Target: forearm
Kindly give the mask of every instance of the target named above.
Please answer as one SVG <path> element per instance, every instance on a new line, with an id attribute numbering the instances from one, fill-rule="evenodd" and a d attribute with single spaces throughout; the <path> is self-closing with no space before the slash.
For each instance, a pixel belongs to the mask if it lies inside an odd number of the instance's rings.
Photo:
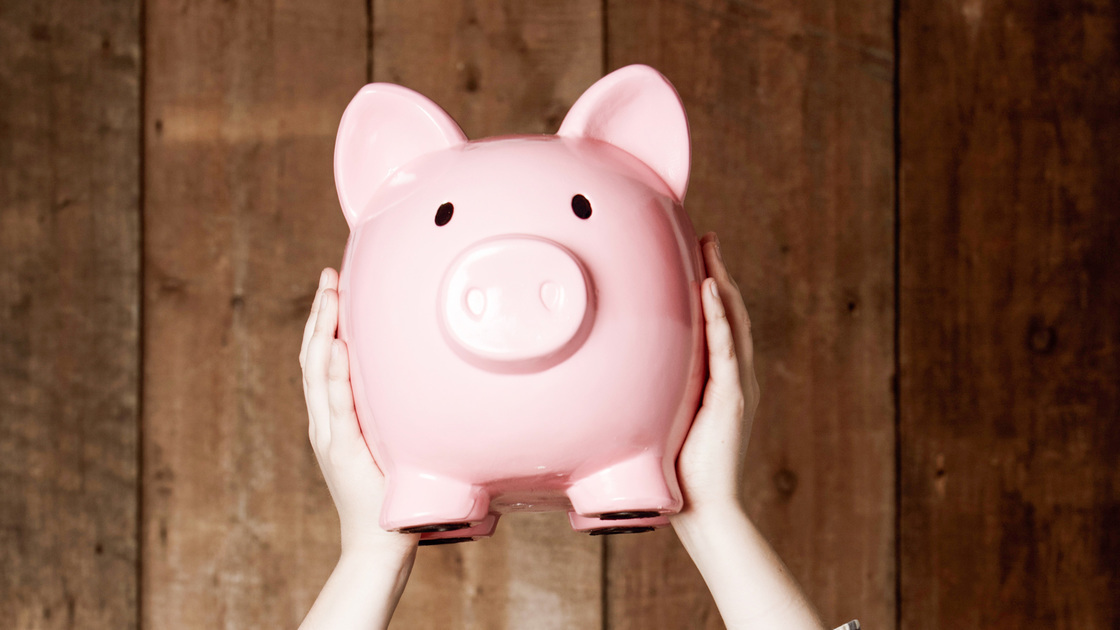
<path id="1" fill-rule="evenodd" d="M 698 568 L 710 590 L 728 630 L 758 629 L 821 630 L 823 626 L 818 616 L 785 566 L 742 509 L 732 502 L 703 511 L 691 511 L 675 516 L 672 521 L 675 531 Z"/>
<path id="2" fill-rule="evenodd" d="M 334 570 L 301 625 L 299 630 L 362 630 L 386 628 L 402 594 L 413 564 L 416 549 L 414 545 L 394 545 L 343 552 Z"/>

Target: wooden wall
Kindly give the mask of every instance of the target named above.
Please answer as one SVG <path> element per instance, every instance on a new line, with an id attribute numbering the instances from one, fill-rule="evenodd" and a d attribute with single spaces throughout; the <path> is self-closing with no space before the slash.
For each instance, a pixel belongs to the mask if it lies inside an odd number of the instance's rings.
<path id="1" fill-rule="evenodd" d="M 366 81 L 394 81 L 421 90 L 446 108 L 471 136 L 552 132 L 583 89 L 608 70 L 630 63 L 650 63 L 671 78 L 687 104 L 695 165 L 687 205 L 700 231 L 717 230 L 754 319 L 762 398 L 745 481 L 748 508 L 830 622 L 859 617 L 867 628 L 1112 628 L 1120 624 L 1120 466 L 1120 267 L 1120 6 L 1103 0 L 1064 4 L 1054 0 L 520 1 L 0 0 L 0 620 L 12 628 L 278 628 L 298 625 L 337 555 L 337 519 L 307 442 L 296 354 L 319 268 L 338 262 L 347 233 L 332 186 L 331 157 L 337 121 L 350 97 Z M 469 545 L 423 548 L 393 625 L 401 628 L 717 628 L 721 621 L 699 576 L 670 531 L 604 539 L 575 535 L 559 513 L 505 518 L 494 539 Z"/>
<path id="2" fill-rule="evenodd" d="M 1120 4 L 1106 0 L 1065 3 L 1030 0 L 998 0 L 924 5 L 903 1 L 900 25 L 899 299 L 900 621 L 902 628 L 1120 628 L 1120 343 Z"/>

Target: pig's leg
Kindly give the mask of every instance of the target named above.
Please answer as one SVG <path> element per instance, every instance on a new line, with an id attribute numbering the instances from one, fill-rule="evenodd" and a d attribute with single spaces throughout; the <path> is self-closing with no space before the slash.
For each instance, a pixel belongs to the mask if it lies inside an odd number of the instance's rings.
<path id="1" fill-rule="evenodd" d="M 473 541 L 479 538 L 491 536 L 495 529 L 499 516 L 498 514 L 489 514 L 483 521 L 468 528 L 441 532 L 423 533 L 419 542 L 419 546 L 426 546 L 450 544 Z"/>
<path id="2" fill-rule="evenodd" d="M 413 533 L 440 532 L 466 528 L 485 519 L 489 511 L 489 497 L 483 488 L 458 480 L 421 471 L 398 468 L 387 480 L 386 496 L 382 508 L 380 523 L 382 528 L 388 531 L 405 531 Z"/>
<path id="3" fill-rule="evenodd" d="M 609 466 L 572 484 L 567 493 L 575 512 L 581 515 L 598 517 L 604 520 L 623 520 L 655 517 L 659 514 L 677 512 L 683 504 L 675 476 L 668 481 L 661 453 L 647 453 Z"/>
<path id="4" fill-rule="evenodd" d="M 623 520 L 606 520 L 595 517 L 582 516 L 574 512 L 569 512 L 569 518 L 572 529 L 578 532 L 583 532 L 595 535 L 630 533 L 640 533 L 667 526 L 670 524 L 668 517 L 664 515 L 645 518 L 635 518 Z"/>

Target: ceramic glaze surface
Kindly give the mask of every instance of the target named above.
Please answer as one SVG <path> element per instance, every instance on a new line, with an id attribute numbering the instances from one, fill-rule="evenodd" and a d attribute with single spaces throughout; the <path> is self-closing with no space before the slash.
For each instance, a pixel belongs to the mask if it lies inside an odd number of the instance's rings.
<path id="1" fill-rule="evenodd" d="M 357 94 L 343 116 L 336 145 L 335 174 L 342 207 L 351 230 L 340 277 L 340 337 L 348 343 L 354 394 L 363 435 L 388 481 L 380 525 L 387 530 L 420 531 L 429 543 L 491 535 L 500 514 L 515 511 L 568 510 L 574 529 L 596 532 L 631 531 L 662 525 L 682 504 L 674 462 L 697 406 L 706 372 L 699 284 L 704 274 L 695 233 L 681 205 L 689 176 L 688 128 L 679 98 L 664 77 L 646 66 L 629 66 L 602 78 L 575 103 L 557 135 L 498 137 L 469 142 L 447 114 L 423 96 L 394 84 L 370 84 Z"/>

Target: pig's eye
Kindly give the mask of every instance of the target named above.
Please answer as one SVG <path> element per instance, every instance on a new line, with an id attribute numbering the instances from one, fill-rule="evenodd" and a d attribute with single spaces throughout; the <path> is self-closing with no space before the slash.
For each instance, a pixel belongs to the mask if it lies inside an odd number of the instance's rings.
<path id="1" fill-rule="evenodd" d="M 571 199 L 571 206 L 575 215 L 581 219 L 588 219 L 592 213 L 592 209 L 590 203 L 583 195 L 577 194 Z"/>
<path id="2" fill-rule="evenodd" d="M 453 204 L 449 202 L 446 202 L 440 205 L 435 216 L 435 224 L 438 226 L 444 226 L 451 220 L 454 210 Z"/>

